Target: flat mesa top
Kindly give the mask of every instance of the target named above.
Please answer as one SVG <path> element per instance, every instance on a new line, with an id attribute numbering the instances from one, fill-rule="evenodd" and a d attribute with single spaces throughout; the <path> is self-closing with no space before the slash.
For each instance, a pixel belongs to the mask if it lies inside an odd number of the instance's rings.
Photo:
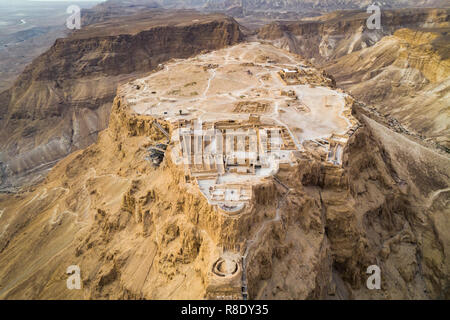
<path id="1" fill-rule="evenodd" d="M 160 71 L 120 87 L 119 93 L 134 113 L 168 121 L 174 125 L 171 140 L 174 144 L 170 156 L 176 165 L 184 163 L 186 183 L 194 182 L 208 201 L 228 214 L 239 214 L 253 198 L 252 186 L 277 173 L 281 164 L 291 166 L 295 163 L 294 151 L 305 150 L 304 143 L 311 140 L 325 152 L 328 161 L 336 165 L 342 165 L 343 147 L 352 128 L 355 124 L 344 94 L 328 87 L 331 81 L 317 70 L 305 66 L 306 62 L 295 55 L 270 45 L 254 42 L 241 44 L 184 60 L 176 60 L 164 66 L 159 66 Z M 250 128 L 239 138 L 230 128 Z M 195 135 L 203 130 L 202 124 L 214 129 L 212 133 L 204 132 L 201 136 Z"/>
<path id="2" fill-rule="evenodd" d="M 348 116 L 350 107 L 346 105 L 345 94 L 320 85 L 321 73 L 313 68 L 304 68 L 305 62 L 298 56 L 270 45 L 254 42 L 237 45 L 184 60 L 176 60 L 161 67 L 161 70 L 150 75 L 122 86 L 119 90 L 134 113 L 148 115 L 175 123 L 179 120 L 196 120 L 201 119 L 204 123 L 225 120 L 247 121 L 250 114 L 257 114 L 263 122 L 286 127 L 293 137 L 297 146 L 308 140 L 327 138 L 333 134 L 344 134 L 353 125 Z M 287 84 L 279 75 L 285 70 L 297 70 L 301 73 L 309 74 L 309 79 L 316 77 L 320 83 L 313 86 L 307 82 L 303 84 Z M 299 78 L 303 77 L 300 73 Z"/>

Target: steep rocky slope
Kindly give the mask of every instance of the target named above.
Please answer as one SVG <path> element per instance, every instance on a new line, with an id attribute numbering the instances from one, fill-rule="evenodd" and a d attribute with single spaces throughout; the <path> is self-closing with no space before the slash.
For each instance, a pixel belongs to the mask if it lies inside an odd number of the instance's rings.
<path id="1" fill-rule="evenodd" d="M 361 9 L 366 8 L 375 1 L 363 0 L 343 0 L 339 1 L 331 0 L 279 0 L 277 1 L 271 0 L 206 0 L 206 7 L 215 9 L 222 8 L 228 8 L 236 6 L 241 6 L 246 10 L 265 11 L 263 10 L 284 11 L 319 10 L 324 11 L 330 11 L 346 9 Z M 424 7 L 435 7 L 448 5 L 449 4 L 442 0 L 418 0 L 413 2 L 409 0 L 386 0 L 381 2 L 384 8 Z M 167 2 L 162 0 L 161 3 Z"/>
<path id="2" fill-rule="evenodd" d="M 351 153 L 349 159 L 349 178 L 352 183 L 351 192 L 361 206 L 357 217 L 362 223 L 368 243 L 367 252 L 378 252 L 370 257 L 381 263 L 385 276 L 383 284 L 392 290 L 390 294 L 380 293 L 379 297 L 390 298 L 408 295 L 412 298 L 427 297 L 448 299 L 448 276 L 443 276 L 449 272 L 448 256 L 449 244 L 447 232 L 441 227 L 448 225 L 449 159 L 417 144 L 399 134 L 394 134 L 386 128 L 365 116 L 360 116 L 369 130 L 361 136 L 355 136 L 355 146 L 363 143 L 375 150 L 369 157 L 362 153 Z M 357 294 L 362 294 L 359 289 Z M 368 297 L 366 293 L 362 297 Z"/>
<path id="3" fill-rule="evenodd" d="M 382 26 L 381 30 L 371 30 L 366 27 L 366 20 L 371 15 L 361 10 L 338 11 L 314 18 L 306 18 L 297 22 L 274 22 L 261 28 L 258 33 L 258 38 L 274 41 L 275 45 L 303 55 L 319 65 L 365 48 L 372 46 L 387 35 L 392 35 L 395 30 L 411 27 L 418 28 L 433 28 L 448 27 L 449 9 L 402 9 L 400 10 L 383 10 L 381 18 Z"/>
<path id="4" fill-rule="evenodd" d="M 155 69 L 161 63 L 173 58 L 187 57 L 205 50 L 217 49 L 238 42 L 241 38 L 238 24 L 232 19 L 221 15 L 203 15 L 193 11 L 147 12 L 138 15 L 123 17 L 119 20 L 109 19 L 86 27 L 71 34 L 68 38 L 58 39 L 52 47 L 29 65 L 9 90 L 0 93 L 1 151 L 0 157 L 1 167 L 1 190 L 9 190 L 31 180 L 57 161 L 74 150 L 87 146 L 95 141 L 98 132 L 106 127 L 112 102 L 117 85 L 131 78 Z"/>
<path id="5" fill-rule="evenodd" d="M 197 189 L 189 187 L 185 180 L 185 172 L 173 163 L 169 151 L 159 167 L 152 167 L 146 159 L 149 147 L 166 139 L 152 117 L 134 114 L 119 92 L 114 101 L 108 128 L 100 133 L 98 142 L 83 150 L 76 151 L 58 163 L 41 184 L 18 193 L 0 195 L 0 298 L 118 298 L 133 299 L 216 298 L 230 293 L 213 282 L 212 265 L 219 254 L 216 247 L 233 248 L 249 239 L 253 239 L 245 262 L 249 297 L 276 299 L 366 298 L 373 299 L 449 298 L 449 227 L 450 159 L 416 143 L 369 118 L 364 108 L 350 98 L 348 102 L 353 104 L 353 113 L 362 124 L 351 137 L 344 151 L 342 167 L 324 161 L 324 155 L 305 145 L 307 152 L 297 152 L 295 166 L 282 167 L 275 178 L 267 179 L 252 191 L 254 196 L 251 205 L 237 216 L 225 215 L 209 204 Z M 365 286 L 367 266 L 378 264 L 382 271 L 382 290 L 370 292 Z M 80 265 L 83 290 L 66 290 L 66 267 Z M 168 123 L 160 122 L 170 133 L 173 129 Z"/>
<path id="6" fill-rule="evenodd" d="M 249 277 L 253 281 L 253 297 L 264 298 L 279 298 L 382 299 L 448 299 L 448 267 L 447 254 L 450 242 L 443 226 L 448 226 L 449 159 L 419 145 L 375 122 L 361 113 L 357 104 L 354 111 L 363 125 L 352 138 L 344 156 L 346 160 L 342 171 L 323 166 L 308 157 L 300 162 L 296 174 L 281 171 L 278 175 L 284 183 L 297 191 L 288 196 L 281 225 L 274 224 L 266 234 L 264 245 L 259 247 Z M 382 291 L 368 291 L 365 285 L 367 265 L 379 265 L 382 271 Z"/>
<path id="7" fill-rule="evenodd" d="M 8 89 L 28 64 L 32 62 L 36 57 L 48 50 L 57 38 L 65 37 L 70 30 L 64 25 L 68 16 L 66 12 L 68 3 L 51 1 L 41 2 L 16 0 L 14 1 L 0 1 L 0 92 Z M 92 7 L 96 2 L 84 1 L 76 4 L 81 8 Z"/>
<path id="8" fill-rule="evenodd" d="M 405 8 L 438 8 L 449 7 L 448 1 L 442 0 L 417 0 L 413 1 L 407 0 L 376 1 L 360 0 L 343 0 L 339 1 L 331 0 L 284 0 L 280 1 L 268 0 L 205 0 L 206 4 L 201 9 L 207 11 L 222 12 L 235 18 L 243 25 L 252 29 L 258 29 L 275 21 L 288 21 L 290 22 L 308 17 L 315 17 L 338 10 L 345 10 L 343 14 L 347 15 L 350 10 L 357 10 L 362 13 L 372 4 L 379 4 L 383 11 L 394 9 Z M 194 1 L 190 3 L 201 3 L 202 0 Z M 166 1 L 158 1 L 163 6 Z M 177 2 L 170 0 L 167 2 Z M 200 5 L 195 6 L 200 8 Z"/>

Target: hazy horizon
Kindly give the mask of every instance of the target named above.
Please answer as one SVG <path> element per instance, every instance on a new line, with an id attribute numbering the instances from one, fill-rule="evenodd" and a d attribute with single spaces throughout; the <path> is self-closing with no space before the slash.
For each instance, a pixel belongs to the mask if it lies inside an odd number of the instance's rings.
<path id="1" fill-rule="evenodd" d="M 28 3 L 33 3 L 35 4 L 40 2 L 47 3 L 56 3 L 54 4 L 61 3 L 73 3 L 73 4 L 85 2 L 83 3 L 98 3 L 108 1 L 106 0 L 0 0 L 0 5 L 5 6 L 11 7 L 15 7 L 22 6 Z"/>

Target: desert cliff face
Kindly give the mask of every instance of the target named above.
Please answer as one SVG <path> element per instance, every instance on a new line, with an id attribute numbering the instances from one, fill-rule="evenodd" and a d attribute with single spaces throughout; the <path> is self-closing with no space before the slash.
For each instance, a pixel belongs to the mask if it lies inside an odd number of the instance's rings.
<path id="1" fill-rule="evenodd" d="M 45 192 L 35 190 L 39 195 L 30 203 L 32 207 L 21 209 L 22 214 L 15 217 L 11 224 L 12 228 L 2 234 L 2 263 L 5 271 L 2 275 L 2 296 L 7 297 L 22 296 L 21 280 L 13 275 L 18 267 L 20 274 L 30 279 L 45 274 L 46 279 L 35 287 L 27 289 L 24 297 L 89 298 L 201 298 L 205 289 L 203 284 L 208 266 L 204 265 L 210 254 L 208 248 L 213 241 L 206 232 L 200 232 L 200 226 L 208 225 L 217 242 L 221 236 L 220 230 L 215 228 L 221 222 L 212 219 L 211 211 L 198 194 L 188 193 L 181 189 L 179 182 L 183 176 L 174 166 L 167 162 L 158 170 L 154 170 L 145 159 L 146 149 L 152 140 L 159 140 L 162 136 L 149 119 L 136 119 L 120 108 L 120 99 L 116 99 L 111 116 L 109 129 L 100 134 L 98 142 L 85 150 L 75 152 L 54 168 L 44 183 Z M 83 269 L 83 286 L 86 290 L 68 293 L 64 283 L 59 283 L 67 264 L 80 264 Z M 36 241 L 27 242 L 23 257 L 9 241 L 27 219 L 36 221 L 41 226 L 28 235 Z M 44 246 L 45 238 L 55 236 L 56 241 Z M 36 258 L 42 254 L 47 262 L 42 265 Z M 38 208 L 33 205 L 36 198 L 44 206 Z M 30 252 L 37 252 L 34 258 L 26 258 Z M 31 263 L 23 264 L 21 259 L 25 259 Z M 18 204 L 19 196 L 12 202 Z"/>
<path id="2" fill-rule="evenodd" d="M 406 29 L 399 29 L 391 36 L 385 37 L 374 46 L 349 55 L 327 65 L 324 69 L 335 75 L 336 80 L 341 86 L 350 91 L 360 100 L 377 109 L 381 113 L 396 119 L 408 130 L 419 135 L 426 141 L 434 142 L 438 146 L 445 150 L 449 149 L 448 104 L 448 86 L 450 71 L 450 60 L 445 52 L 448 48 L 440 32 Z"/>
<path id="3" fill-rule="evenodd" d="M 349 178 L 352 182 L 351 192 L 359 205 L 355 215 L 363 227 L 367 241 L 365 252 L 371 252 L 368 256 L 370 260 L 379 262 L 386 274 L 381 286 L 388 287 L 390 292 L 382 293 L 381 298 L 403 298 L 406 292 L 412 298 L 435 298 L 446 299 L 448 295 L 448 277 L 440 277 L 448 271 L 447 251 L 449 242 L 441 226 L 448 224 L 445 218 L 448 214 L 448 181 L 449 163 L 448 158 L 423 147 L 401 135 L 391 133 L 388 129 L 365 116 L 361 115 L 361 119 L 365 124 L 367 131 L 355 137 L 354 147 L 364 144 L 376 151 L 368 157 L 358 152 L 350 152 L 349 157 Z M 369 297 L 359 289 L 357 295 L 367 298 Z"/>
<path id="4" fill-rule="evenodd" d="M 57 40 L 51 48 L 29 65 L 11 88 L 0 94 L 0 119 L 2 127 L 1 156 L 2 175 L 1 180 L 3 190 L 12 190 L 17 186 L 36 178 L 58 160 L 75 150 L 85 147 L 96 141 L 98 132 L 107 126 L 111 104 L 118 84 L 155 69 L 161 63 L 173 58 L 184 58 L 198 53 L 204 50 L 212 50 L 236 43 L 242 39 L 238 24 L 233 19 L 218 15 L 203 15 L 190 11 L 174 12 L 162 14 L 155 18 L 153 14 L 144 13 L 128 20 L 123 17 L 122 26 L 129 25 L 125 29 L 117 25 L 114 19 L 88 26 L 66 38 Z"/>
<path id="5" fill-rule="evenodd" d="M 147 159 L 149 147 L 167 139 L 155 123 L 153 116 L 136 114 L 120 91 L 114 101 L 107 130 L 101 132 L 96 143 L 61 160 L 41 184 L 14 194 L 0 194 L 0 298 L 28 298 L 167 299 L 241 298 L 241 285 L 244 271 L 250 299 L 282 299 L 365 298 L 374 299 L 449 298 L 449 269 L 448 206 L 450 159 L 412 141 L 367 117 L 362 105 L 348 96 L 346 100 L 360 124 L 345 146 L 342 166 L 326 162 L 326 155 L 312 144 L 304 143 L 305 151 L 297 152 L 293 166 L 282 166 L 275 176 L 264 179 L 252 188 L 252 199 L 239 215 L 228 215 L 209 203 L 197 188 L 186 182 L 186 172 L 172 160 L 170 143 L 160 167 L 153 167 Z M 382 270 L 382 291 L 369 291 L 365 286 L 367 266 L 378 264 Z M 67 290 L 65 271 L 69 265 L 80 265 L 83 290 Z M 175 128 L 167 121 L 158 121 L 171 135 Z M 227 252 L 238 252 L 246 256 L 244 263 L 239 255 L 226 256 Z M 223 267 L 223 261 L 235 262 L 234 268 Z M 222 279 L 220 273 L 231 274 Z"/>

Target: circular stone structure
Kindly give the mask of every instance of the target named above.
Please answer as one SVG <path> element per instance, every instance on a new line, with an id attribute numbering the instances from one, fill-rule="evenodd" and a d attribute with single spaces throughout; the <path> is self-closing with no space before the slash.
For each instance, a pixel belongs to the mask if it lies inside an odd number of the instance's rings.
<path id="1" fill-rule="evenodd" d="M 239 265 L 237 261 L 228 257 L 220 257 L 213 265 L 212 272 L 216 275 L 220 277 L 230 277 L 236 274 L 239 270 Z"/>

